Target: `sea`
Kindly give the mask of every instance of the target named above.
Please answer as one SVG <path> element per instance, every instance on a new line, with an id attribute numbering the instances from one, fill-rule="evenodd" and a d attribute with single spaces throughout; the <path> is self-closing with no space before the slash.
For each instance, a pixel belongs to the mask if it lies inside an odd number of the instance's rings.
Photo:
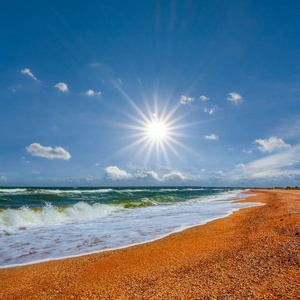
<path id="1" fill-rule="evenodd" d="M 224 188 L 178 187 L 135 187 L 91 188 L 75 187 L 71 188 L 51 187 L 19 187 L 9 188 L 0 187 L 0 268 L 4 268 L 72 257 L 130 246 L 155 240 L 196 225 L 204 224 L 215 219 L 225 217 L 242 208 L 257 205 L 257 203 L 234 203 L 234 201 L 252 195 L 245 193 L 248 189 Z"/>

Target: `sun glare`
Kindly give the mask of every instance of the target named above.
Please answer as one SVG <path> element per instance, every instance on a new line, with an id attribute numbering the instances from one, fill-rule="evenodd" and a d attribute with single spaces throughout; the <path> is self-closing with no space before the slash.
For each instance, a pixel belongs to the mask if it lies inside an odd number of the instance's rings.
<path id="1" fill-rule="evenodd" d="M 175 114 L 180 105 L 179 101 L 175 106 L 169 108 L 168 105 L 170 99 L 165 100 L 165 106 L 158 106 L 159 98 L 155 95 L 152 108 L 146 98 L 144 98 L 146 106 L 146 111 L 142 111 L 140 107 L 132 100 L 118 83 L 112 80 L 112 82 L 116 88 L 132 106 L 135 110 L 137 114 L 135 115 L 125 112 L 124 113 L 132 119 L 135 124 L 126 123 L 120 124 L 123 128 L 127 128 L 136 131 L 136 133 L 132 133 L 129 137 L 133 137 L 137 139 L 127 146 L 121 149 L 118 153 L 134 148 L 139 150 L 135 151 L 135 158 L 143 157 L 145 166 L 153 153 L 155 155 L 160 163 L 163 156 L 166 163 L 170 166 L 169 152 L 178 157 L 180 156 L 176 149 L 177 146 L 186 150 L 191 151 L 187 146 L 179 141 L 179 137 L 185 137 L 186 135 L 179 132 L 181 128 L 193 125 L 191 124 L 179 124 L 179 122 L 185 115 L 177 115 L 175 118 Z"/>
<path id="2" fill-rule="evenodd" d="M 147 129 L 147 133 L 150 138 L 155 141 L 160 141 L 164 140 L 165 137 L 166 139 L 167 133 L 167 127 L 161 122 L 155 121 L 151 123 L 150 123 Z"/>

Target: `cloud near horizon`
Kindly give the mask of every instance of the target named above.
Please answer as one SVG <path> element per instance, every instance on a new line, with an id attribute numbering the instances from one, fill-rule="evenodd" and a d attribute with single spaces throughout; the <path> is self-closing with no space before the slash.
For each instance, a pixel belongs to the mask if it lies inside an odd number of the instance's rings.
<path id="1" fill-rule="evenodd" d="M 35 81 L 39 82 L 39 81 L 33 74 L 30 70 L 29 68 L 24 68 L 26 69 L 21 70 L 21 72 L 23 75 L 27 75 L 34 79 Z"/>
<path id="2" fill-rule="evenodd" d="M 109 166 L 111 167 L 107 167 L 105 170 L 109 179 L 115 180 L 130 179 L 132 178 L 132 175 L 123 170 L 121 170 L 116 166 Z"/>
<path id="3" fill-rule="evenodd" d="M 267 179 L 278 178 L 282 179 L 283 177 L 288 178 L 292 178 L 300 175 L 300 170 L 294 167 L 300 164 L 300 144 L 295 146 L 291 146 L 285 150 L 279 153 L 273 154 L 257 160 L 251 162 L 247 164 L 238 164 L 236 167 L 238 173 L 242 171 L 242 174 L 236 174 L 239 178 L 262 179 Z"/>
<path id="4" fill-rule="evenodd" d="M 177 171 L 173 171 L 167 174 L 163 175 L 162 180 L 162 181 L 167 182 L 172 182 L 177 183 L 184 182 L 186 178 L 185 178 L 184 174 L 180 173 L 182 172 Z"/>
<path id="5" fill-rule="evenodd" d="M 134 175 L 135 178 L 139 180 L 147 180 L 145 179 L 151 180 L 160 181 L 159 177 L 156 172 L 149 170 L 145 171 L 141 170 L 138 170 Z"/>
<path id="6" fill-rule="evenodd" d="M 68 92 L 69 90 L 67 84 L 66 84 L 62 82 L 59 83 L 53 86 L 59 89 L 59 91 L 60 91 L 64 93 Z"/>
<path id="7" fill-rule="evenodd" d="M 135 173 L 133 175 L 125 171 L 120 169 L 116 166 L 110 166 L 105 169 L 107 175 L 107 179 L 118 180 L 137 180 L 141 182 L 149 183 L 153 184 L 154 183 L 166 183 L 178 184 L 190 181 L 194 183 L 199 183 L 200 180 L 202 180 L 202 176 L 198 174 L 183 173 L 179 171 L 174 170 L 169 172 L 165 174 L 160 177 L 155 171 L 148 169 L 147 170 L 143 169 L 135 170 Z"/>
<path id="8" fill-rule="evenodd" d="M 45 157 L 43 158 L 54 159 L 60 159 L 69 160 L 71 157 L 70 153 L 61 147 L 51 148 L 53 147 L 45 147 L 41 145 L 38 143 L 34 143 L 27 147 L 26 147 L 28 154 L 29 152 L 32 156 Z"/>
<path id="9" fill-rule="evenodd" d="M 279 150 L 291 147 L 291 145 L 286 143 L 280 138 L 274 137 L 274 136 L 269 139 L 257 139 L 252 143 L 258 143 L 260 146 L 258 148 L 262 153 L 268 152 L 270 153 L 276 151 L 274 150 Z"/>

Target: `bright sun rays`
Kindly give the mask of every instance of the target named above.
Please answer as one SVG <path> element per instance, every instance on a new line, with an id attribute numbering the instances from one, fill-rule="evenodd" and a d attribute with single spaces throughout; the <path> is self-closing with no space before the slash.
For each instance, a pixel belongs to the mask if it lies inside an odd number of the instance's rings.
<path id="1" fill-rule="evenodd" d="M 119 153 L 130 150 L 133 154 L 135 159 L 142 157 L 146 166 L 151 156 L 156 156 L 157 161 L 162 162 L 163 158 L 167 164 L 170 165 L 170 159 L 169 154 L 171 153 L 180 158 L 179 152 L 176 150 L 180 148 L 191 151 L 188 147 L 179 141 L 179 137 L 186 137 L 186 135 L 179 132 L 182 128 L 195 124 L 179 123 L 186 115 L 178 115 L 177 111 L 180 105 L 179 101 L 174 107 L 168 107 L 169 100 L 168 99 L 164 101 L 164 106 L 161 105 L 162 101 L 159 101 L 158 97 L 154 97 L 152 108 L 148 100 L 144 98 L 145 106 L 145 110 L 142 110 L 127 94 L 118 83 L 113 82 L 114 85 L 119 91 L 129 102 L 136 112 L 135 116 L 124 111 L 122 112 L 129 117 L 133 122 L 118 124 L 123 128 L 130 129 L 131 132 L 135 130 L 135 133 L 129 134 L 128 137 L 136 139 L 126 147 L 120 150 Z"/>

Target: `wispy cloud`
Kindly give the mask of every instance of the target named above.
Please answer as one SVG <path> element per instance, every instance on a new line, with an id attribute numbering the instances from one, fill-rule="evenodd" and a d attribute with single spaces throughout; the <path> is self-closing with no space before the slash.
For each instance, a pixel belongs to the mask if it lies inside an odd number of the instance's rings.
<path id="1" fill-rule="evenodd" d="M 216 135 L 212 133 L 211 135 L 207 135 L 206 134 L 205 139 L 210 140 L 218 140 L 219 139 L 218 135 Z"/>
<path id="2" fill-rule="evenodd" d="M 266 169 L 275 169 L 292 166 L 300 163 L 300 145 L 296 145 L 298 146 L 291 147 L 291 148 L 280 153 L 270 155 L 261 159 L 255 161 L 248 164 L 247 165 L 247 169 L 253 170 Z"/>
<path id="3" fill-rule="evenodd" d="M 92 67 L 97 67 L 101 66 L 101 64 L 97 62 L 94 62 L 89 65 Z"/>
<path id="4" fill-rule="evenodd" d="M 245 178 L 256 179 L 262 178 L 269 179 L 276 178 L 281 176 L 283 180 L 284 177 L 289 178 L 300 175 L 299 164 L 300 166 L 300 144 L 290 147 L 289 148 L 279 153 L 270 155 L 266 157 L 256 160 L 247 164 L 241 164 L 237 165 L 237 172 L 241 171 L 242 173 L 236 176 Z"/>
<path id="5" fill-rule="evenodd" d="M 291 147 L 291 145 L 286 143 L 280 138 L 275 137 L 271 137 L 270 139 L 257 139 L 253 142 L 258 144 L 261 145 L 257 148 L 262 152 L 268 152 L 270 153 L 275 151 L 276 150 L 282 150 L 282 149 Z"/>
<path id="6" fill-rule="evenodd" d="M 123 170 L 121 170 L 116 166 L 109 166 L 111 167 L 107 167 L 105 170 L 109 179 L 115 180 L 130 179 L 132 178 L 132 175 Z"/>
<path id="7" fill-rule="evenodd" d="M 189 97 L 182 95 L 180 99 L 180 103 L 183 104 L 189 104 L 195 100 L 195 98 Z"/>
<path id="8" fill-rule="evenodd" d="M 35 81 L 39 82 L 39 81 L 33 74 L 30 70 L 29 68 L 24 68 L 26 69 L 21 70 L 21 72 L 23 75 L 27 75 L 34 79 Z"/>
<path id="9" fill-rule="evenodd" d="M 215 108 L 211 108 L 211 110 L 210 108 L 208 112 L 211 116 L 215 111 Z"/>
<path id="10" fill-rule="evenodd" d="M 121 78 L 116 79 L 118 80 L 118 81 L 122 86 L 122 82 Z"/>
<path id="11" fill-rule="evenodd" d="M 8 87 L 9 90 L 15 93 L 18 92 L 16 91 L 22 87 L 22 86 L 23 85 L 20 84 L 16 85 Z"/>
<path id="12" fill-rule="evenodd" d="M 59 91 L 60 91 L 64 93 L 68 92 L 69 90 L 67 84 L 66 84 L 62 82 L 59 83 L 53 86 L 59 89 Z"/>
<path id="13" fill-rule="evenodd" d="M 202 95 L 198 98 L 201 99 L 202 101 L 206 101 L 211 99 L 203 95 Z"/>
<path id="14" fill-rule="evenodd" d="M 243 97 L 239 94 L 234 92 L 230 92 L 232 93 L 229 93 L 229 97 L 227 97 L 227 100 L 231 101 L 235 103 L 237 103 L 243 100 Z"/>
<path id="15" fill-rule="evenodd" d="M 0 175 L 0 181 L 7 181 L 8 180 L 6 176 L 4 175 Z"/>
<path id="16" fill-rule="evenodd" d="M 101 95 L 101 92 L 96 92 L 90 89 L 91 90 L 89 90 L 86 92 L 84 94 L 90 97 L 97 96 Z"/>
<path id="17" fill-rule="evenodd" d="M 7 173 L 0 172 L 0 181 L 7 181 L 8 180 L 6 174 Z"/>
<path id="18" fill-rule="evenodd" d="M 247 154 L 251 154 L 252 152 L 251 148 L 250 150 L 244 150 L 243 148 L 242 152 Z"/>
<path id="19" fill-rule="evenodd" d="M 217 108 L 218 109 L 220 108 L 216 105 L 214 105 L 210 107 L 205 106 L 203 109 L 204 112 L 209 114 L 212 115 L 216 112 Z"/>
<path id="20" fill-rule="evenodd" d="M 72 157 L 71 156 L 66 150 L 61 147 L 51 148 L 53 147 L 45 147 L 41 145 L 38 143 L 34 143 L 27 147 L 26 146 L 27 151 L 33 156 L 44 157 L 44 158 L 53 159 L 61 159 L 68 160 Z"/>
<path id="21" fill-rule="evenodd" d="M 41 173 L 37 170 L 33 170 L 32 172 L 31 170 L 31 174 L 37 175 Z"/>

